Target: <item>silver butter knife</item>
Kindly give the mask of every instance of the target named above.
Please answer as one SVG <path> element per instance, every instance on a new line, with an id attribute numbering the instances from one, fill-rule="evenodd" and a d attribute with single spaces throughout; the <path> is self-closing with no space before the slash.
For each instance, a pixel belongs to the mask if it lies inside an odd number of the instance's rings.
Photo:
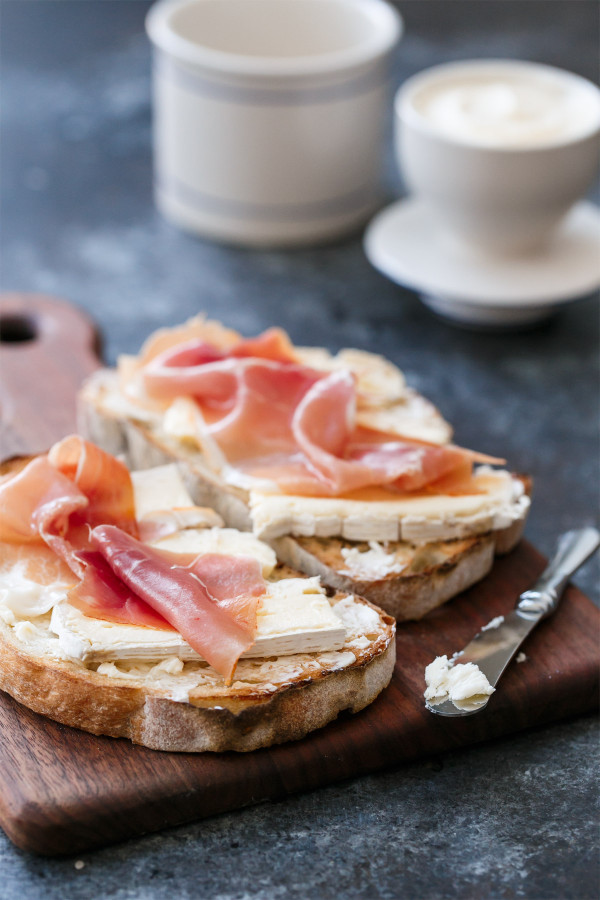
<path id="1" fill-rule="evenodd" d="M 515 610 L 504 617 L 498 617 L 482 629 L 460 654 L 455 655 L 454 663 L 475 663 L 487 678 L 490 685 L 495 687 L 508 664 L 523 642 L 539 622 L 555 611 L 570 577 L 600 546 L 600 532 L 591 526 L 567 532 L 559 539 L 556 554 L 533 587 L 520 595 Z M 444 716 L 465 716 L 479 712 L 486 707 L 489 697 L 468 704 L 468 708 L 459 708 L 449 699 L 436 704 L 429 700 L 425 705 L 431 712 Z"/>

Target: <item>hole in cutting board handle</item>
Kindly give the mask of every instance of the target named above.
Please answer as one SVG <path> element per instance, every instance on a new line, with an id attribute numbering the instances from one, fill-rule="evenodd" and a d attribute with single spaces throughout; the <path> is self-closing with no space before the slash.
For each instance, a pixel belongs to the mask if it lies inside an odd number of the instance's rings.
<path id="1" fill-rule="evenodd" d="M 36 340 L 38 336 L 38 330 L 36 321 L 32 317 L 22 314 L 9 314 L 5 315 L 0 315 L 0 343 L 22 343 Z"/>

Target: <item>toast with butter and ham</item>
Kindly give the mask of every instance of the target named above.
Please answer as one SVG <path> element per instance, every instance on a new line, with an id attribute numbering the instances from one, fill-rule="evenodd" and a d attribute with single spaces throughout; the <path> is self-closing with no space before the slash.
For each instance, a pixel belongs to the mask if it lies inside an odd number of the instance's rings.
<path id="1" fill-rule="evenodd" d="M 95 733 L 127 738 L 153 749 L 173 751 L 245 751 L 299 738 L 333 720 L 343 709 L 356 712 L 368 705 L 390 681 L 395 660 L 394 620 L 368 602 L 347 592 L 325 591 L 318 577 L 307 577 L 278 563 L 273 549 L 250 533 L 224 527 L 217 512 L 194 505 L 174 464 L 130 474 L 123 463 L 82 438 L 71 435 L 37 458 L 8 461 L 0 471 L 0 688 L 31 709 L 66 724 Z"/>
<path id="2" fill-rule="evenodd" d="M 284 332 L 272 328 L 253 340 L 199 316 L 179 328 L 159 330 L 144 345 L 138 357 L 122 357 L 117 370 L 101 370 L 89 379 L 80 393 L 80 430 L 112 453 L 123 453 L 133 469 L 176 460 L 195 502 L 214 508 L 230 526 L 249 531 L 275 547 L 279 560 L 310 575 L 318 575 L 333 588 L 360 593 L 400 619 L 416 619 L 480 579 L 490 570 L 495 553 L 506 553 L 519 540 L 529 506 L 529 481 L 496 466 L 500 461 L 450 444 L 451 429 L 431 403 L 406 386 L 402 373 L 389 361 L 365 351 L 343 350 L 333 357 L 326 349 L 294 347 Z"/>

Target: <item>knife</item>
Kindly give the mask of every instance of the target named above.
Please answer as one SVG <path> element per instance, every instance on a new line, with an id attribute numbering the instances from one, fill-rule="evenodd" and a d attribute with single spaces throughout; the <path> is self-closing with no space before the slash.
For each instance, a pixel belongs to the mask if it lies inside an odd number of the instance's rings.
<path id="1" fill-rule="evenodd" d="M 486 677 L 491 686 L 495 687 L 508 664 L 521 645 L 538 623 L 555 611 L 570 577 L 600 546 L 600 533 L 596 528 L 587 527 L 582 529 L 566 532 L 559 540 L 555 555 L 533 587 L 521 594 L 514 610 L 504 617 L 498 617 L 486 625 L 465 648 L 462 652 L 454 656 L 453 663 L 474 663 Z M 458 716 L 471 715 L 485 709 L 490 697 L 468 703 L 468 708 L 459 708 L 448 698 L 436 704 L 430 700 L 425 705 L 431 712 L 444 716 Z"/>

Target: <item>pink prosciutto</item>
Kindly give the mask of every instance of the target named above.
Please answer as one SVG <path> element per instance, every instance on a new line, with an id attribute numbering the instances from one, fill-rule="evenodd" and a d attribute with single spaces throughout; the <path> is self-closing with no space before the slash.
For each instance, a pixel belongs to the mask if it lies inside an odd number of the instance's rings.
<path id="1" fill-rule="evenodd" d="M 0 484 L 0 541 L 14 543 L 29 543 L 43 541 L 45 535 L 63 535 L 68 531 L 70 515 L 83 511 L 88 505 L 88 499 L 69 478 L 57 471 L 45 455 L 33 459 L 19 472 L 2 480 Z"/>
<path id="2" fill-rule="evenodd" d="M 117 576 L 98 550 L 86 550 L 76 553 L 83 568 L 82 578 L 68 593 L 69 602 L 85 615 L 89 617 L 121 624 L 132 625 L 169 630 L 173 630 L 171 625 L 122 581 Z"/>
<path id="3" fill-rule="evenodd" d="M 161 551 L 143 544 L 114 526 L 99 526 L 92 531 L 91 540 L 94 547 L 102 556 L 118 580 L 184 637 L 185 641 L 229 681 L 240 656 L 255 640 L 258 601 L 266 589 L 259 561 L 249 557 L 224 557 L 215 553 L 193 557 Z M 105 606 L 100 610 L 103 618 L 116 613 Z M 128 615 L 134 615 L 130 601 Z M 81 600 L 82 591 L 78 589 L 77 594 Z"/>
<path id="4" fill-rule="evenodd" d="M 90 528 L 102 522 L 117 525 L 133 534 L 137 534 L 132 483 L 128 470 L 123 464 L 91 443 L 73 435 L 54 445 L 47 455 L 36 457 L 14 476 L 3 479 L 0 485 L 0 541 L 14 543 L 45 542 L 79 577 L 83 577 L 84 567 L 76 552 L 88 548 Z"/>
<path id="5" fill-rule="evenodd" d="M 53 445 L 48 454 L 48 460 L 60 472 L 71 480 L 88 499 L 86 522 L 91 525 L 109 523 L 114 524 L 133 534 L 137 533 L 133 485 L 129 471 L 123 463 L 94 444 L 76 435 L 72 435 Z"/>
<path id="6" fill-rule="evenodd" d="M 434 489 L 438 481 L 447 490 L 468 488 L 473 461 L 498 461 L 452 445 L 430 444 L 357 427 L 355 378 L 347 369 L 324 373 L 296 363 L 290 355 L 258 356 L 260 348 L 279 345 L 265 334 L 251 342 L 244 342 L 226 352 L 197 339 L 169 348 L 149 361 L 142 371 L 147 394 L 165 401 L 183 395 L 192 397 L 199 407 L 206 435 L 214 439 L 230 465 L 244 475 L 271 481 L 283 492 L 316 496 L 337 496 L 372 487 L 383 487 L 393 491 L 408 492 Z"/>
<path id="7" fill-rule="evenodd" d="M 259 561 L 249 558 L 218 555 L 186 556 L 156 550 L 136 540 L 138 529 L 134 514 L 134 498 L 129 473 L 121 463 L 92 444 L 74 436 L 55 445 L 48 454 L 34 459 L 19 472 L 0 480 L 0 562 L 39 559 L 39 575 L 45 583 L 68 577 L 69 568 L 76 577 L 68 600 L 89 617 L 148 627 L 176 630 L 227 679 L 231 679 L 238 658 L 255 640 L 257 603 L 266 590 Z"/>

